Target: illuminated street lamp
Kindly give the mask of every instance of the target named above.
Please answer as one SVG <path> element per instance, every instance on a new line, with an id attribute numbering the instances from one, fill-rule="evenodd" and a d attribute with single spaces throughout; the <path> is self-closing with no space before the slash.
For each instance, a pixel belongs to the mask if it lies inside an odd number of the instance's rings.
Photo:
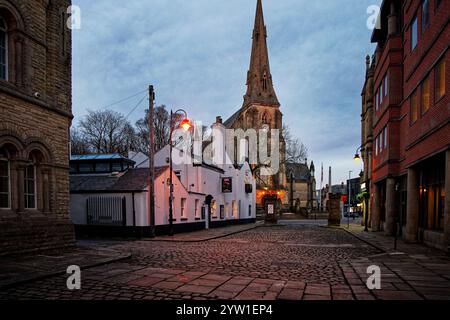
<path id="1" fill-rule="evenodd" d="M 365 232 L 368 232 L 368 206 L 366 201 L 364 198 L 365 206 L 365 213 L 364 218 Z M 356 151 L 354 158 L 354 160 L 358 162 L 364 159 L 361 158 L 359 151 L 360 152 L 362 148 L 362 147 L 359 147 Z M 368 185 L 366 186 L 367 190 L 369 190 L 370 186 Z M 364 182 L 367 183 L 367 181 Z"/>
<path id="2" fill-rule="evenodd" d="M 173 194 L 174 190 L 173 183 L 173 169 L 172 154 L 173 146 L 172 137 L 175 130 L 174 123 L 174 115 L 180 114 L 184 114 L 184 119 L 180 122 L 179 127 L 183 129 L 187 133 L 193 126 L 188 118 L 187 113 L 184 109 L 180 109 L 175 112 L 171 111 L 170 118 L 170 134 L 169 143 L 170 147 L 169 162 L 170 170 L 169 183 L 170 187 L 169 206 L 169 236 L 174 236 L 173 223 Z"/>

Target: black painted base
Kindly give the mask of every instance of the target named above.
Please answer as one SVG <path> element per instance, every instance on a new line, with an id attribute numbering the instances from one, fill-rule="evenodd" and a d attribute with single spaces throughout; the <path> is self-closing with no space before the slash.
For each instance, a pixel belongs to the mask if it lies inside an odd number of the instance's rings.
<path id="1" fill-rule="evenodd" d="M 113 237 L 128 238 L 142 238 L 149 237 L 152 235 L 150 227 L 135 227 L 129 226 L 125 227 L 115 226 L 104 226 L 82 225 L 75 225 L 76 238 L 109 238 Z M 205 230 L 205 221 L 192 223 L 176 224 L 173 225 L 174 234 L 183 233 Z M 240 220 L 218 221 L 211 221 L 210 226 L 211 229 L 224 227 L 232 225 L 239 225 L 255 223 L 257 219 L 244 219 Z M 155 227 L 155 236 L 166 235 L 169 233 L 169 225 L 159 225 Z"/>

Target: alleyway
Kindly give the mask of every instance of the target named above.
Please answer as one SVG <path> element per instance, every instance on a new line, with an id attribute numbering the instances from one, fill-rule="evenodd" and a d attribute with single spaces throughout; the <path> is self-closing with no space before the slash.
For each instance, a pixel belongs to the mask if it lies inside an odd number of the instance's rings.
<path id="1" fill-rule="evenodd" d="M 291 225 L 287 226 L 258 227 L 228 236 L 207 241 L 191 242 L 139 241 L 133 242 L 92 241 L 80 243 L 95 249 L 105 248 L 123 253 L 131 253 L 131 259 L 83 270 L 82 275 L 82 290 L 69 292 L 66 287 L 66 276 L 58 276 L 13 287 L 0 292 L 0 299 L 164 299 L 275 299 L 304 300 L 405 299 L 442 299 L 450 297 L 450 260 L 436 251 L 427 249 L 428 255 L 407 253 L 403 254 L 388 254 L 381 251 L 379 242 L 376 247 L 370 244 L 370 239 L 358 238 L 343 230 L 311 225 Z M 369 291 L 365 285 L 368 276 L 367 267 L 374 264 L 380 266 L 382 273 L 382 290 Z"/>

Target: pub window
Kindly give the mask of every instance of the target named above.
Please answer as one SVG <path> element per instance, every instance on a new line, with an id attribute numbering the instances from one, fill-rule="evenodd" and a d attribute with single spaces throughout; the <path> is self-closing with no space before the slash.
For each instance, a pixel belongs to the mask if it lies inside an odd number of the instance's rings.
<path id="1" fill-rule="evenodd" d="M 430 84 L 429 77 L 427 77 L 422 84 L 421 88 L 422 92 L 421 93 L 421 110 L 422 114 L 426 113 L 429 110 L 430 106 Z"/>
<path id="2" fill-rule="evenodd" d="M 445 60 L 443 60 L 437 65 L 436 70 L 436 99 L 438 100 L 442 98 L 445 94 L 446 93 L 445 74 L 445 70 L 446 66 L 445 64 Z"/>
<path id="3" fill-rule="evenodd" d="M 224 219 L 225 217 L 225 207 L 224 205 L 220 205 L 220 219 Z"/>
<path id="4" fill-rule="evenodd" d="M 7 25 L 3 17 L 0 16 L 0 79 L 3 80 L 7 80 L 8 78 L 8 44 Z"/>
<path id="5" fill-rule="evenodd" d="M 422 32 L 426 32 L 425 31 L 429 24 L 429 0 L 425 0 L 423 1 L 422 10 Z"/>
<path id="6" fill-rule="evenodd" d="M 199 202 L 199 201 L 197 198 L 195 201 L 195 206 L 194 208 L 195 212 L 195 216 L 196 218 L 200 217 Z"/>
<path id="7" fill-rule="evenodd" d="M 9 209 L 10 207 L 10 168 L 9 161 L 5 159 L 2 159 L 0 154 L 0 209 Z"/>
<path id="8" fill-rule="evenodd" d="M 416 16 L 413 21 L 411 27 L 411 50 L 413 51 L 416 47 L 418 43 L 418 20 L 417 16 Z"/>
<path id="9" fill-rule="evenodd" d="M 181 217 L 184 218 L 186 217 L 186 209 L 185 211 L 186 205 L 186 198 L 182 198 L 181 201 Z"/>
<path id="10" fill-rule="evenodd" d="M 25 208 L 28 209 L 36 209 L 36 167 L 34 164 L 26 167 L 25 172 L 24 180 L 25 192 L 24 194 L 25 198 Z"/>
<path id="11" fill-rule="evenodd" d="M 415 123 L 418 119 L 418 94 L 417 89 L 413 94 L 410 99 L 411 107 L 410 115 L 411 119 L 411 123 Z"/>

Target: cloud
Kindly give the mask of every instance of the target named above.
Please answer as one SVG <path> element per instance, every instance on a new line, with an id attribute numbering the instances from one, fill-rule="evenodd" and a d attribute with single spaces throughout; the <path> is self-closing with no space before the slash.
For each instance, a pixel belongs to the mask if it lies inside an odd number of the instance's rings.
<path id="1" fill-rule="evenodd" d="M 251 40 L 256 0 L 197 0 L 193 1 L 175 0 L 129 0 L 122 2 L 106 0 L 74 0 L 74 4 L 79 5 L 82 11 L 82 30 L 74 30 L 73 110 L 77 121 L 89 108 L 94 110 L 143 90 L 151 83 L 156 87 L 157 102 L 174 108 L 183 107 L 187 109 L 191 117 L 210 124 L 217 115 L 230 116 L 241 106 L 250 56 Z M 294 134 L 307 144 L 317 168 L 323 162 L 334 167 L 334 183 L 339 183 L 348 177 L 348 169 L 358 173 L 361 167 L 353 163 L 352 157 L 360 141 L 360 94 L 364 79 L 364 57 L 375 49 L 370 43 L 370 32 L 366 27 L 366 8 L 381 1 L 357 0 L 324 0 L 315 2 L 304 0 L 264 0 L 264 6 L 273 78 L 286 123 L 290 125 Z M 145 94 L 112 108 L 126 114 Z M 146 106 L 142 104 L 131 117 L 132 122 L 142 116 Z"/>

